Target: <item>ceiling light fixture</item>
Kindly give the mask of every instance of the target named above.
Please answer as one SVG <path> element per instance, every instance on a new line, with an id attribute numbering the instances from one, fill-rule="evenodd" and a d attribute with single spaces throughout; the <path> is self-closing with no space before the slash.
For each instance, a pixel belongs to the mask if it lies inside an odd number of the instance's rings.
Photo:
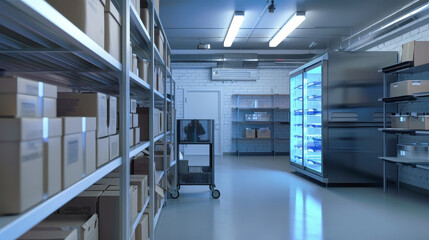
<path id="1" fill-rule="evenodd" d="M 397 23 L 422 11 L 428 7 L 429 7 L 429 3 L 426 4 L 404 15 L 385 25 L 381 27 L 381 30 L 386 28 Z"/>
<path id="2" fill-rule="evenodd" d="M 241 26 L 244 19 L 244 12 L 242 11 L 236 11 L 231 22 L 226 36 L 224 40 L 224 47 L 231 47 L 238 32 Z"/>
<path id="3" fill-rule="evenodd" d="M 294 14 L 284 25 L 269 42 L 269 47 L 275 47 L 279 44 L 292 32 L 304 21 L 306 17 L 304 11 L 299 11 Z"/>
<path id="4" fill-rule="evenodd" d="M 276 8 L 274 2 L 274 0 L 271 0 L 271 1 L 271 3 L 268 8 L 270 14 L 273 14 Z M 269 1 L 270 1 L 270 0 L 267 0 Z"/>

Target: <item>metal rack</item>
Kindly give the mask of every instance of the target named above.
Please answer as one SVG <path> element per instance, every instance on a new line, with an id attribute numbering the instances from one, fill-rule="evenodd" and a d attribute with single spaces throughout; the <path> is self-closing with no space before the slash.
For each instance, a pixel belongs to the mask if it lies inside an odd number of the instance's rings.
<path id="1" fill-rule="evenodd" d="M 413 139 L 421 138 L 421 140 L 429 141 L 429 130 L 421 130 L 401 128 L 391 128 L 388 116 L 391 113 L 401 111 L 407 104 L 409 108 L 416 109 L 423 107 L 427 110 L 427 107 L 421 105 L 427 104 L 429 100 L 429 93 L 417 93 L 410 95 L 395 97 L 390 97 L 388 89 L 391 83 L 409 79 L 410 77 L 425 78 L 429 77 L 429 64 L 426 64 L 414 67 L 414 63 L 409 61 L 399 63 L 385 67 L 380 70 L 383 74 L 383 87 L 384 85 L 383 98 L 378 100 L 383 102 L 383 128 L 378 129 L 383 133 L 383 154 L 380 158 L 383 162 L 383 186 L 384 192 L 386 192 L 388 176 L 388 164 L 396 166 L 396 183 L 397 191 L 399 191 L 400 185 L 400 171 L 403 166 L 409 166 L 428 170 L 429 160 L 401 158 L 396 157 L 396 148 L 402 137 L 408 136 L 408 138 Z"/>
<path id="2" fill-rule="evenodd" d="M 277 151 L 277 146 L 289 146 L 289 133 L 287 132 L 285 136 L 277 136 L 281 128 L 285 128 L 289 129 L 289 108 L 285 106 L 281 107 L 277 107 L 277 98 L 286 98 L 284 100 L 288 100 L 289 95 L 283 94 L 237 94 L 231 96 L 235 98 L 235 105 L 232 109 L 236 116 L 235 120 L 232 121 L 233 129 L 235 128 L 237 133 L 232 138 L 235 142 L 237 155 L 250 153 L 246 151 L 240 151 L 240 146 L 245 146 L 248 141 L 259 141 L 263 144 L 270 144 L 271 151 L 267 152 L 256 152 L 259 154 L 270 154 L 274 155 L 283 154 L 288 154 L 289 150 L 283 151 Z M 272 130 L 270 138 L 250 138 L 242 137 L 242 132 L 246 126 L 253 127 L 257 126 L 259 127 L 263 126 L 268 127 Z M 248 113 L 257 112 L 262 111 L 269 112 L 272 116 L 270 120 L 264 121 L 247 121 L 240 119 L 242 118 L 241 114 Z M 270 99 L 270 103 L 269 106 L 265 105 L 261 106 L 241 106 L 240 98 L 254 98 L 254 100 L 266 100 Z M 281 120 L 277 120 L 277 116 L 282 113 L 287 114 Z M 251 153 L 255 154 L 255 152 Z"/>
<path id="3" fill-rule="evenodd" d="M 94 91 L 101 92 L 119 97 L 120 115 L 120 156 L 79 181 L 70 187 L 47 199 L 33 208 L 21 214 L 12 216 L 0 216 L 0 240 L 16 239 L 97 181 L 119 167 L 120 173 L 120 240 L 128 240 L 142 216 L 141 212 L 133 224 L 132 231 L 129 221 L 129 199 L 128 192 L 130 177 L 130 159 L 143 150 L 149 148 L 150 156 L 149 169 L 153 173 L 149 179 L 150 196 L 146 204 L 149 208 L 149 235 L 155 240 L 154 231 L 162 209 L 154 216 L 155 195 L 154 162 L 154 142 L 164 138 L 164 150 L 168 141 L 174 142 L 176 134 L 174 124 L 169 130 L 167 123 L 169 112 L 173 123 L 175 118 L 175 83 L 170 70 L 164 61 L 168 53 L 172 53 L 167 38 L 164 50 L 165 55 L 161 56 L 154 43 L 154 29 L 155 25 L 165 34 L 161 21 L 154 8 L 153 0 L 147 0 L 150 18 L 149 29 L 145 28 L 135 8 L 130 4 L 130 0 L 117 0 L 122 23 L 121 38 L 121 63 L 113 57 L 44 0 L 6 0 L 0 2 L 0 28 L 2 33 L 0 37 L 0 75 L 17 75 L 46 82 L 80 91 Z M 150 140 L 129 148 L 129 126 L 130 98 L 136 99 L 138 103 L 150 107 L 149 132 Z M 150 64 L 148 83 L 130 71 L 130 51 L 129 42 L 136 47 L 136 52 L 140 57 L 148 60 Z M 164 133 L 154 137 L 154 107 L 164 111 Z M 161 68 L 165 77 L 163 94 L 154 89 L 154 72 L 155 64 Z M 175 161 L 169 166 L 165 165 L 161 182 L 165 187 L 167 181 L 165 172 L 174 165 Z M 164 163 L 168 160 L 164 151 Z"/>

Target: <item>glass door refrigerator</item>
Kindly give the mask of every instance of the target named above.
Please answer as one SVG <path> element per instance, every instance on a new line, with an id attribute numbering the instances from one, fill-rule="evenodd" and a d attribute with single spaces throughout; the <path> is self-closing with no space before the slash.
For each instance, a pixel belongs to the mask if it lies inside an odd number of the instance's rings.
<path id="1" fill-rule="evenodd" d="M 291 98 L 290 109 L 291 118 L 290 143 L 290 161 L 292 168 L 301 173 L 327 184 L 332 183 L 377 183 L 382 175 L 381 161 L 377 158 L 382 151 L 382 135 L 378 130 L 382 125 L 382 104 L 377 100 L 383 94 L 383 76 L 377 71 L 387 64 L 396 62 L 397 54 L 393 52 L 329 52 L 290 73 L 290 94 Z"/>

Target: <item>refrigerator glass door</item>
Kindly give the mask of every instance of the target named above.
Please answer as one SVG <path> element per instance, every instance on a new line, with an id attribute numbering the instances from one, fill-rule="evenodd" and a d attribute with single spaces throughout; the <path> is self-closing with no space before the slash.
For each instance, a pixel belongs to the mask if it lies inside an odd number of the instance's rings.
<path id="1" fill-rule="evenodd" d="M 303 74 L 299 74 L 290 78 L 290 96 L 291 102 L 290 106 L 291 116 L 290 147 L 290 161 L 301 166 L 303 165 L 303 103 Z"/>
<path id="2" fill-rule="evenodd" d="M 322 66 L 320 65 L 308 70 L 304 74 L 304 96 L 303 100 L 304 104 L 304 114 L 303 112 L 304 120 L 304 145 L 303 147 L 304 151 L 304 166 L 308 169 L 310 169 L 320 173 L 322 172 Z"/>

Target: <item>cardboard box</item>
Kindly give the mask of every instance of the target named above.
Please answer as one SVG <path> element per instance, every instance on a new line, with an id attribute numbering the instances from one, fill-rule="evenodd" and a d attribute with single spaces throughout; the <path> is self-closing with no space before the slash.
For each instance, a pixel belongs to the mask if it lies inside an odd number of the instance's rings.
<path id="1" fill-rule="evenodd" d="M 134 113 L 132 115 L 132 127 L 134 128 L 138 127 L 139 120 L 138 119 L 138 114 Z"/>
<path id="2" fill-rule="evenodd" d="M 403 81 L 392 83 L 390 85 L 390 97 L 394 97 L 408 95 L 413 95 L 414 93 L 427 92 L 429 91 L 429 80 L 405 80 L 407 81 Z"/>
<path id="3" fill-rule="evenodd" d="M 57 99 L 51 98 L 43 97 L 43 104 L 41 108 L 42 110 L 43 108 L 41 116 L 44 117 L 57 117 Z"/>
<path id="4" fill-rule="evenodd" d="M 0 118 L 0 142 L 17 142 L 27 140 L 37 140 L 35 139 L 41 140 L 43 136 L 43 128 L 42 119 L 30 118 Z"/>
<path id="5" fill-rule="evenodd" d="M 137 112 L 139 115 L 138 119 L 139 123 L 138 124 L 140 128 L 140 141 L 149 141 L 149 108 L 143 107 L 139 107 L 137 108 Z"/>
<path id="6" fill-rule="evenodd" d="M 98 207 L 98 202 L 99 198 L 105 189 L 103 191 L 89 190 L 84 191 L 80 194 L 71 200 L 65 205 L 59 209 L 59 213 L 63 215 L 92 215 L 96 213 L 97 213 Z M 95 186 L 104 186 L 102 185 L 92 185 Z"/>
<path id="7" fill-rule="evenodd" d="M 82 146 L 82 133 L 76 133 L 74 134 L 66 135 L 62 137 L 62 155 L 63 153 L 62 162 L 62 188 L 65 189 L 78 181 L 83 177 L 84 171 L 83 151 Z"/>
<path id="8" fill-rule="evenodd" d="M 109 137 L 104 137 L 106 138 L 98 138 L 97 141 L 97 168 L 98 168 L 109 162 L 110 153 L 109 152 Z"/>
<path id="9" fill-rule="evenodd" d="M 57 95 L 58 89 L 57 91 L 57 86 L 41 82 L 39 84 L 39 88 L 42 87 L 43 89 L 43 97 L 57 99 Z"/>
<path id="10" fill-rule="evenodd" d="M 148 8 L 141 8 L 140 11 L 140 17 L 143 23 L 146 30 L 148 31 L 149 27 L 147 26 L 149 26 L 150 18 Z"/>
<path id="11" fill-rule="evenodd" d="M 0 95 L 5 94 L 15 94 L 13 95 L 20 94 L 34 96 L 39 96 L 39 83 L 35 81 L 25 78 L 19 77 L 13 76 L 15 77 L 0 77 Z"/>
<path id="12" fill-rule="evenodd" d="M 144 81 L 148 83 L 148 69 L 149 65 L 146 60 L 138 59 L 138 63 L 137 68 L 138 66 L 139 77 L 144 80 Z"/>
<path id="13" fill-rule="evenodd" d="M 141 220 L 137 226 L 136 231 L 136 240 L 147 240 L 149 237 L 149 218 L 148 214 L 143 214 Z"/>
<path id="14" fill-rule="evenodd" d="M 408 114 L 402 114 L 396 113 L 398 114 L 392 114 L 391 117 L 391 124 L 392 128 L 406 128 L 406 129 L 410 128 L 410 115 Z"/>
<path id="15" fill-rule="evenodd" d="M 131 0 L 131 4 L 136 10 L 139 16 L 140 14 L 140 0 Z"/>
<path id="16" fill-rule="evenodd" d="M 105 94 L 99 93 L 69 93 L 61 92 L 58 93 L 57 112 L 59 116 L 72 116 L 97 117 L 97 138 L 108 136 L 108 132 L 107 97 Z"/>
<path id="17" fill-rule="evenodd" d="M 39 111 L 40 105 L 37 96 L 26 95 L 20 94 L 15 94 L 0 94 L 0 117 L 39 117 Z"/>
<path id="18" fill-rule="evenodd" d="M 247 138 L 256 138 L 256 130 L 252 128 L 245 128 L 244 131 L 244 137 Z"/>
<path id="19" fill-rule="evenodd" d="M 134 158 L 131 165 L 132 165 L 132 169 L 131 174 L 138 175 L 149 175 L 149 158 L 143 154 L 142 153 L 138 153 Z"/>
<path id="20" fill-rule="evenodd" d="M 134 128 L 134 134 L 133 132 L 134 136 L 134 145 L 136 145 L 140 143 L 140 128 Z"/>
<path id="21" fill-rule="evenodd" d="M 0 142 L 0 200 L 0 215 L 7 214 L 18 214 L 32 207 L 42 201 L 43 197 L 43 139 L 38 140 Z"/>
<path id="22" fill-rule="evenodd" d="M 109 136 L 109 151 L 110 153 L 109 160 L 112 160 L 118 157 L 119 157 L 119 134 L 115 135 Z"/>
<path id="23" fill-rule="evenodd" d="M 163 34 L 159 28 L 155 28 L 155 44 L 159 52 L 162 59 L 164 60 L 164 49 L 165 39 L 163 35 Z"/>
<path id="24" fill-rule="evenodd" d="M 78 235 L 76 230 L 67 231 L 61 230 L 30 230 L 17 239 L 22 240 L 78 240 Z"/>
<path id="25" fill-rule="evenodd" d="M 43 150 L 44 154 L 44 194 L 48 197 L 52 196 L 60 191 L 61 191 L 61 173 L 62 143 L 62 118 L 43 118 L 43 136 L 44 146 Z"/>
<path id="26" fill-rule="evenodd" d="M 160 10 L 159 6 L 160 4 L 160 0 L 154 0 L 154 5 L 155 9 L 158 14 L 159 17 L 160 15 Z"/>
<path id="27" fill-rule="evenodd" d="M 137 211 L 140 212 L 144 210 L 143 208 L 145 204 L 148 197 L 147 193 L 148 187 L 147 189 L 148 181 L 148 176 L 146 175 L 130 175 L 130 185 L 134 185 L 137 186 L 138 190 L 137 197 L 137 204 L 138 206 Z"/>
<path id="28" fill-rule="evenodd" d="M 40 106 L 39 107 L 39 116 L 42 117 L 57 117 L 57 86 L 40 82 L 39 83 L 39 98 L 42 98 L 42 101 L 39 102 Z"/>
<path id="29" fill-rule="evenodd" d="M 97 168 L 96 163 L 96 159 L 97 155 L 96 150 L 96 131 L 85 132 L 85 160 L 84 158 L 85 166 L 85 175 L 88 175 L 94 172 L 95 172 L 96 168 Z"/>
<path id="30" fill-rule="evenodd" d="M 137 105 L 137 101 L 134 99 L 130 99 L 130 112 L 132 113 L 136 113 Z"/>
<path id="31" fill-rule="evenodd" d="M 46 229 L 53 230 L 69 230 L 67 231 L 76 230 L 77 232 L 78 240 L 99 240 L 99 222 L 97 213 L 89 217 L 87 215 L 56 215 L 52 215 L 47 218 L 36 226 L 35 229 L 40 230 Z"/>
<path id="32" fill-rule="evenodd" d="M 136 54 L 132 54 L 131 70 L 134 74 L 138 75 L 137 60 L 137 56 Z"/>
<path id="33" fill-rule="evenodd" d="M 104 22 L 104 10 L 105 0 L 76 0 L 72 1 L 66 0 L 48 0 L 47 2 L 50 4 L 70 21 L 97 43 L 100 47 L 104 48 L 104 39 L 105 33 L 104 24 L 99 24 Z"/>
<path id="34" fill-rule="evenodd" d="M 108 99 L 108 117 L 109 115 L 108 122 L 108 133 L 109 135 L 113 135 L 117 133 L 118 126 L 117 115 L 118 110 L 117 106 L 118 102 L 117 103 L 117 98 L 112 96 L 109 96 Z"/>
<path id="35" fill-rule="evenodd" d="M 100 239 L 107 240 L 115 240 L 120 239 L 119 236 L 119 199 L 120 195 L 119 191 L 105 191 L 99 198 L 99 217 Z M 130 195 L 130 227 L 132 228 L 134 222 L 137 216 L 137 200 L 137 186 L 131 186 L 129 191 Z"/>
<path id="36" fill-rule="evenodd" d="M 271 138 L 271 129 L 269 128 L 258 128 L 256 132 L 256 137 L 259 138 Z"/>
<path id="37" fill-rule="evenodd" d="M 62 117 L 63 135 L 63 136 L 71 134 L 82 133 L 83 125 L 83 118 L 81 117 Z"/>
<path id="38" fill-rule="evenodd" d="M 412 41 L 410 42 L 402 45 L 402 51 L 401 62 L 409 61 L 413 61 L 414 62 L 414 66 L 418 66 L 429 63 L 429 41 Z"/>
<path id="39" fill-rule="evenodd" d="M 415 114 L 417 116 L 413 116 L 414 114 L 411 114 L 410 118 L 409 119 L 409 125 L 410 129 L 423 130 L 429 130 L 429 115 L 423 114 Z"/>
<path id="40" fill-rule="evenodd" d="M 134 146 L 135 145 L 134 140 L 135 140 L 134 133 L 134 129 L 130 129 L 129 132 L 129 143 L 130 147 Z"/>
<path id="41" fill-rule="evenodd" d="M 105 31 L 105 39 L 104 37 L 105 44 L 104 49 L 112 55 L 116 59 L 121 62 L 121 20 L 120 15 L 118 11 L 111 1 L 112 0 L 106 0 L 105 13 L 104 17 Z"/>
<path id="42" fill-rule="evenodd" d="M 96 129 L 97 123 L 96 118 L 92 117 L 85 117 L 81 119 L 83 124 L 82 131 L 86 134 L 82 135 L 86 138 L 82 140 L 85 144 L 85 148 L 83 149 L 84 153 L 84 169 L 85 175 L 88 175 L 92 173 L 96 170 Z"/>

